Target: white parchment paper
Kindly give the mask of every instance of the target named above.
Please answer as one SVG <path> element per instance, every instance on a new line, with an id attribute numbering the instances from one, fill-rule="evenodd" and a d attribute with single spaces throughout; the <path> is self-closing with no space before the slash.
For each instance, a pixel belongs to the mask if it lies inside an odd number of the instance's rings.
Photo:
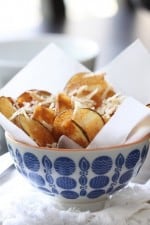
<path id="1" fill-rule="evenodd" d="M 146 48 L 143 45 L 139 39 L 132 44 L 128 47 L 121 53 L 111 62 L 105 67 L 105 72 L 106 70 L 108 80 L 109 80 L 116 89 L 118 91 L 122 93 L 122 94 L 129 95 L 135 98 L 144 104 L 146 104 L 150 103 L 150 91 L 149 93 L 150 85 L 150 54 Z"/>

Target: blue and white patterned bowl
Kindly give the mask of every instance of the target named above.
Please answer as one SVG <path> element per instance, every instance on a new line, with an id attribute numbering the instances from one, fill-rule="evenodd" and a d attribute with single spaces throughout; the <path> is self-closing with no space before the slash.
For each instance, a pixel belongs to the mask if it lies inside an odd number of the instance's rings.
<path id="1" fill-rule="evenodd" d="M 104 148 L 84 150 L 78 149 L 74 150 L 68 149 L 58 149 L 40 148 L 29 146 L 25 144 L 17 142 L 6 133 L 6 138 L 8 149 L 14 160 L 15 165 L 18 171 L 29 181 L 40 190 L 53 197 L 53 199 L 58 201 L 71 207 L 85 208 L 91 210 L 90 203 L 94 204 L 98 203 L 110 195 L 126 186 L 133 177 L 136 176 L 145 160 L 149 149 L 149 137 L 147 136 L 134 143 L 120 146 Z"/>

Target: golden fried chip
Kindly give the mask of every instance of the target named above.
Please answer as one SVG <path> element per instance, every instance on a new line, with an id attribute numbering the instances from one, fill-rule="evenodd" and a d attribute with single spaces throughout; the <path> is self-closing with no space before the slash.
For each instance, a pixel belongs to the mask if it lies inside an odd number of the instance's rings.
<path id="1" fill-rule="evenodd" d="M 45 106 L 37 105 L 39 106 L 35 107 L 32 118 L 35 120 L 39 121 L 43 126 L 47 127 L 50 131 L 52 130 L 53 122 L 55 118 L 56 114 L 54 110 L 49 108 L 43 107 Z"/>
<path id="2" fill-rule="evenodd" d="M 32 101 L 32 97 L 29 92 L 25 92 L 23 93 L 17 98 L 16 102 L 17 102 L 19 107 L 22 107 L 23 106 L 25 102 L 31 102 Z"/>
<path id="3" fill-rule="evenodd" d="M 70 97 L 68 96 L 64 93 L 59 93 L 56 98 L 55 109 L 56 107 L 56 112 L 59 113 L 66 110 L 71 109 L 73 108 L 73 104 Z"/>
<path id="4" fill-rule="evenodd" d="M 21 114 L 17 116 L 17 120 L 18 120 L 22 128 L 39 146 L 47 146 L 54 143 L 55 141 L 53 136 L 51 132 L 39 122 L 28 117 L 22 114 Z"/>
<path id="5" fill-rule="evenodd" d="M 111 96 L 115 93 L 111 86 L 108 83 L 105 79 L 105 74 L 101 74 L 85 73 L 80 73 L 76 74 L 69 80 L 64 89 L 65 93 L 71 96 L 73 95 L 78 97 L 79 98 L 87 98 L 92 99 L 95 103 L 95 107 L 97 107 L 101 105 L 102 100 Z"/>
<path id="6" fill-rule="evenodd" d="M 1 96 L 0 99 L 0 111 L 3 115 L 9 119 L 13 114 L 16 110 L 15 106 L 14 105 L 14 101 L 11 99 L 13 98 Z"/>
<path id="7" fill-rule="evenodd" d="M 53 129 L 54 135 L 57 141 L 58 141 L 59 137 L 63 135 L 65 135 L 71 139 L 73 140 L 80 145 L 80 146 L 85 147 L 89 144 L 89 142 L 88 138 L 85 133 L 79 125 L 71 119 L 73 111 L 74 110 L 67 110 L 65 111 L 64 111 L 58 115 L 56 117 L 53 124 Z"/>
<path id="8" fill-rule="evenodd" d="M 102 118 L 96 111 L 86 108 L 79 108 L 75 110 L 74 111 L 72 115 L 72 120 L 76 122 L 84 131 L 87 135 L 90 141 L 93 140 L 93 139 L 96 135 L 101 129 L 104 125 L 104 122 Z"/>
<path id="9" fill-rule="evenodd" d="M 22 107 L 26 102 L 30 102 L 31 103 L 33 101 L 41 102 L 45 100 L 45 98 L 52 96 L 50 95 L 52 94 L 48 92 L 43 90 L 39 90 L 33 89 L 34 90 L 29 90 L 23 93 L 17 98 L 16 102 L 17 102 L 19 107 Z"/>
<path id="10" fill-rule="evenodd" d="M 80 81 L 83 80 L 86 75 L 90 75 L 92 73 L 83 72 L 79 73 L 78 73 L 74 75 L 70 78 L 66 84 L 65 88 L 64 89 L 67 93 L 69 90 L 69 92 L 77 86 L 77 83 L 78 85 Z"/>

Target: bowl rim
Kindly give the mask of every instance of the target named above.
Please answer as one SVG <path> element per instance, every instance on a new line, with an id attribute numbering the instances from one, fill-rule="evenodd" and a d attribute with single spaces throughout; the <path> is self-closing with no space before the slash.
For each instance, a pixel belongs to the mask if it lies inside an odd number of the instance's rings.
<path id="1" fill-rule="evenodd" d="M 60 148 L 52 147 L 52 148 L 44 146 L 46 147 L 43 147 L 30 145 L 26 143 L 19 141 L 15 140 L 6 130 L 5 134 L 5 138 L 8 139 L 15 144 L 19 145 L 23 147 L 28 147 L 38 151 L 40 150 L 51 151 L 57 151 L 74 152 L 84 152 L 101 151 L 109 151 L 117 149 L 117 150 L 121 148 L 128 148 L 128 147 L 136 145 L 145 141 L 150 139 L 150 134 L 148 134 L 137 140 L 130 143 L 128 143 L 117 145 L 103 147 L 91 148 L 88 149 L 84 148 L 78 148 L 72 149 Z"/>

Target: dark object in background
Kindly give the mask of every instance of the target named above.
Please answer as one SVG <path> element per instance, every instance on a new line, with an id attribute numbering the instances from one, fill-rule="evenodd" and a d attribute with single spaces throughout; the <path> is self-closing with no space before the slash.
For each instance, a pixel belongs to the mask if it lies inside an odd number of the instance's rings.
<path id="1" fill-rule="evenodd" d="M 43 19 L 42 22 L 42 32 L 50 33 L 48 32 L 55 33 L 63 33 L 64 29 L 64 27 L 66 19 L 66 8 L 64 2 L 64 0 L 41 0 L 41 14 Z"/>
<path id="2" fill-rule="evenodd" d="M 66 14 L 65 5 L 63 0 L 41 0 L 41 10 L 44 21 L 48 22 L 47 23 L 51 22 L 55 22 L 59 21 L 58 22 L 65 19 Z"/>
<path id="3" fill-rule="evenodd" d="M 141 0 L 141 4 L 146 8 L 150 10 L 150 0 Z"/>
<path id="4" fill-rule="evenodd" d="M 55 20 L 64 19 L 65 17 L 66 11 L 65 13 L 65 8 L 64 1 L 62 0 L 51 0 L 51 2 L 53 13 L 53 19 Z"/>
<path id="5" fill-rule="evenodd" d="M 137 7 L 143 7 L 149 10 L 150 10 L 150 0 L 126 0 L 126 2 L 129 7 L 129 8 L 134 9 Z"/>

